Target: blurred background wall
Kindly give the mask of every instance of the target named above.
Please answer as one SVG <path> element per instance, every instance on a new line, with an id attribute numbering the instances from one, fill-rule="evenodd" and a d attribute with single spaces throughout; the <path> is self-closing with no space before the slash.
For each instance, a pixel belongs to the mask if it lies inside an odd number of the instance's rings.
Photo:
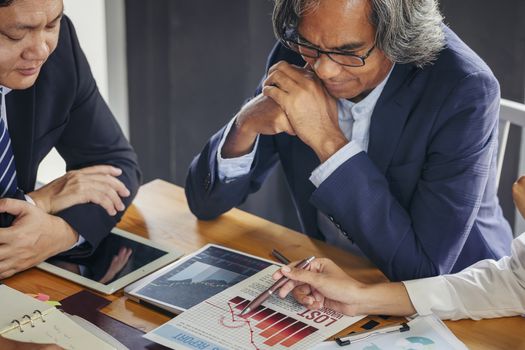
<path id="1" fill-rule="evenodd" d="M 138 153 L 146 182 L 158 178 L 183 186 L 188 165 L 210 136 L 234 116 L 246 98 L 250 97 L 263 74 L 267 55 L 274 43 L 271 25 L 272 2 L 268 0 L 157 0 L 153 1 L 135 0 L 65 0 L 65 10 L 75 23 L 83 49 L 88 57 L 100 89 Z M 499 2 L 484 0 L 441 0 L 441 7 L 447 24 L 488 63 L 500 81 L 503 97 L 520 102 L 525 100 L 525 3 L 521 0 L 503 0 Z M 249 198 L 241 208 L 297 230 L 298 223 L 279 167 L 257 194 Z M 519 172 L 523 172 L 525 152 L 520 152 L 522 130 L 513 129 L 506 157 L 507 168 L 500 187 L 500 198 L 506 216 L 519 233 L 525 229 L 525 223 L 516 216 L 510 195 L 510 187 Z M 62 172 L 59 161 L 44 164 L 39 180 L 48 181 Z"/>

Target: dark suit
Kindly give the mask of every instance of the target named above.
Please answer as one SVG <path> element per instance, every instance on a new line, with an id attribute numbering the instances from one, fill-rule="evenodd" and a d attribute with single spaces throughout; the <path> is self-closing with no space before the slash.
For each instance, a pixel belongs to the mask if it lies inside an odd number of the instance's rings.
<path id="1" fill-rule="evenodd" d="M 419 68 L 409 64 L 396 64 L 371 117 L 369 149 L 347 160 L 316 189 L 307 178 L 320 163 L 314 152 L 298 138 L 287 135 L 261 136 L 252 167 L 248 174 L 228 184 L 220 181 L 216 168 L 216 151 L 224 129 L 215 134 L 191 165 L 186 185 L 186 193 L 191 209 L 199 218 L 210 219 L 242 203 L 248 194 L 258 190 L 270 170 L 279 160 L 282 164 L 304 233 L 323 240 L 317 224 L 317 209 L 324 213 L 391 279 L 398 280 L 455 272 L 483 258 L 498 258 L 509 253 L 512 232 L 501 211 L 496 194 L 496 164 L 499 102 L 500 94 L 498 82 L 484 62 L 449 29 L 445 27 L 447 44 L 434 64 Z M 278 44 L 269 58 L 268 67 L 281 59 L 302 66 L 301 58 Z"/>
<path id="2" fill-rule="evenodd" d="M 138 188 L 140 181 L 140 173 L 135 153 L 123 134 L 114 117 L 101 96 L 92 75 L 87 61 L 80 47 L 71 21 L 65 15 L 61 22 L 58 46 L 45 63 L 35 84 L 28 89 L 11 91 L 6 97 L 8 123 L 16 165 L 18 186 L 26 193 L 34 191 L 38 167 L 43 158 L 55 147 L 66 162 L 67 170 L 78 169 L 92 165 L 109 164 L 122 169 L 123 173 L 119 178 L 131 192 L 131 196 L 123 199 L 126 206 L 130 204 Z M 108 215 L 101 206 L 93 204 L 85 204 L 72 207 L 57 214 L 86 239 L 92 248 L 96 247 L 116 224 L 122 215 L 121 213 L 114 217 Z"/>

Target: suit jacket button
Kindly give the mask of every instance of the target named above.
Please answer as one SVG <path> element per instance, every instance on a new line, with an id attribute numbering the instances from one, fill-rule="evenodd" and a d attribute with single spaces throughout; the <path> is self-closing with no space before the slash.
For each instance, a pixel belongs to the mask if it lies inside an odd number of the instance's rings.
<path id="1" fill-rule="evenodd" d="M 208 191 L 209 188 L 211 183 L 211 173 L 208 173 L 205 178 L 204 181 L 204 187 L 205 191 Z"/>
<path id="2" fill-rule="evenodd" d="M 331 222 L 334 222 L 334 220 L 333 216 L 330 215 L 329 218 Z"/>

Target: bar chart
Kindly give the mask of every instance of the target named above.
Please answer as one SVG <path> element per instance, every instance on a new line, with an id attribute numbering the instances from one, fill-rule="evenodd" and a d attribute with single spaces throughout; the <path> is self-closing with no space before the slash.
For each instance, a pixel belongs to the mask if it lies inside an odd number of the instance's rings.
<path id="1" fill-rule="evenodd" d="M 318 329 L 293 318 L 261 305 L 257 308 L 249 313 L 241 317 L 232 312 L 233 319 L 240 318 L 253 321 L 248 323 L 253 331 L 258 330 L 258 335 L 266 339 L 263 344 L 271 347 L 279 344 L 287 348 L 292 346 L 299 342 L 306 337 L 318 331 Z M 237 296 L 229 300 L 228 304 L 232 305 L 233 309 L 238 310 L 242 310 L 248 304 L 249 300 Z"/>

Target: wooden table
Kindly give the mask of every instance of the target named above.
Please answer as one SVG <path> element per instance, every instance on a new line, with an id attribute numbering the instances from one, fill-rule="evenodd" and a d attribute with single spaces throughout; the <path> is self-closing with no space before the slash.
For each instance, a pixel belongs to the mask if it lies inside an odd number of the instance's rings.
<path id="1" fill-rule="evenodd" d="M 237 209 L 232 210 L 215 220 L 206 222 L 197 220 L 190 212 L 182 188 L 160 180 L 156 180 L 141 187 L 139 194 L 119 225 L 123 229 L 140 235 L 185 253 L 190 253 L 208 243 L 216 243 L 266 258 L 270 258 L 269 252 L 274 248 L 286 253 L 289 258 L 296 260 L 310 255 L 330 257 L 357 279 L 367 282 L 376 282 L 386 280 L 385 276 L 368 262 L 329 245 Z M 525 349 L 525 318 L 518 317 L 478 321 L 465 320 L 445 323 L 470 349 Z M 25 293 L 46 293 L 54 300 L 60 300 L 82 290 L 83 287 L 34 268 L 7 279 L 4 283 Z M 146 332 L 169 320 L 169 317 L 127 299 L 122 292 L 106 297 L 113 302 L 102 312 Z M 371 319 L 367 318 L 356 325 L 355 328 Z M 397 321 L 396 318 L 385 322 Z"/>

